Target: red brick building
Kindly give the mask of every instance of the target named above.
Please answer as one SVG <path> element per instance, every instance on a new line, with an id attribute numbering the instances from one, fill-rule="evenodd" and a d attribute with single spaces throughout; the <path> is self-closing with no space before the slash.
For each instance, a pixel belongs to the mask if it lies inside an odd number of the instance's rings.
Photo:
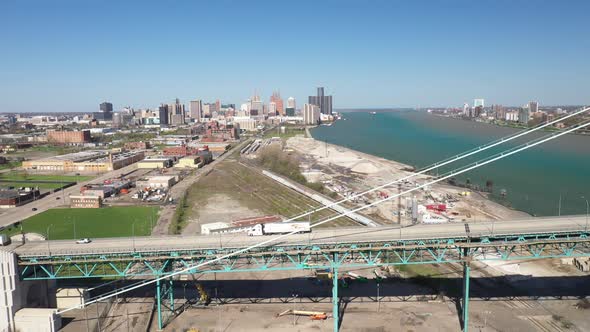
<path id="1" fill-rule="evenodd" d="M 89 130 L 75 131 L 63 131 L 47 130 L 47 140 L 49 143 L 66 144 L 80 144 L 87 143 L 91 141 L 91 136 Z"/>
<path id="2" fill-rule="evenodd" d="M 194 148 L 188 147 L 184 145 L 180 146 L 170 147 L 168 147 L 163 150 L 163 154 L 166 156 L 186 156 L 193 155 L 197 154 L 198 150 Z"/>
<path id="3" fill-rule="evenodd" d="M 202 141 L 211 142 L 219 142 L 227 140 L 232 140 L 239 139 L 239 134 L 237 128 L 232 125 L 222 125 L 217 121 L 212 121 L 207 124 L 206 134 Z"/>

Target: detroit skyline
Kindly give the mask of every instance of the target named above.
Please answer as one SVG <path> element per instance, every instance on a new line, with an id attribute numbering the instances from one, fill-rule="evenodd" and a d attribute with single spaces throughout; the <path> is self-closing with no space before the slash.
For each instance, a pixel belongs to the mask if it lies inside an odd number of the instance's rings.
<path id="1" fill-rule="evenodd" d="M 291 96 L 303 102 L 316 86 L 324 86 L 335 98 L 334 108 L 378 108 L 459 106 L 478 97 L 503 105 L 519 105 L 535 99 L 543 105 L 578 105 L 587 103 L 584 97 L 590 85 L 582 79 L 590 74 L 584 55 L 590 48 L 587 38 L 590 29 L 583 24 L 583 13 L 590 9 L 590 4 L 574 0 L 564 7 L 557 3 L 468 2 L 462 1 L 444 4 L 431 2 L 405 3 L 372 2 L 370 7 L 358 2 L 325 2 L 313 6 L 293 6 L 262 1 L 249 4 L 227 1 L 198 5 L 187 2 L 177 2 L 171 5 L 137 2 L 121 4 L 111 1 L 81 5 L 71 1 L 49 4 L 33 1 L 25 3 L 5 3 L 1 4 L 0 41 L 9 50 L 0 56 L 0 112 L 93 112 L 100 101 L 109 100 L 116 106 L 151 107 L 178 97 L 186 102 L 193 99 L 214 100 L 239 104 L 256 92 L 266 101 L 274 90 L 280 90 L 284 98 Z"/>

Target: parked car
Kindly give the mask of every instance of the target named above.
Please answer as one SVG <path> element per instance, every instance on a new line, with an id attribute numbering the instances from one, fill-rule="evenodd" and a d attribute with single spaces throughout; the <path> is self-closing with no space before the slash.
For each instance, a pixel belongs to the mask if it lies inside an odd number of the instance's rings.
<path id="1" fill-rule="evenodd" d="M 92 241 L 88 238 L 82 238 L 84 239 L 77 240 L 76 243 L 79 244 L 87 244 L 91 242 Z"/>
<path id="2" fill-rule="evenodd" d="M 32 208 L 32 211 L 37 211 L 37 208 Z"/>

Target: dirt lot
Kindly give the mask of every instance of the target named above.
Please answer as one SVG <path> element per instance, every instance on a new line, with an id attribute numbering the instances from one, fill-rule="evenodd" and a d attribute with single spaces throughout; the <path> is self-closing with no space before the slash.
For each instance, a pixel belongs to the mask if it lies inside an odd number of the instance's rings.
<path id="1" fill-rule="evenodd" d="M 319 203 L 284 186 L 240 164 L 235 157 L 230 157 L 215 167 L 212 171 L 202 178 L 190 188 L 187 198 L 190 209 L 187 217 L 189 222 L 182 234 L 194 234 L 200 232 L 200 224 L 218 221 L 227 221 L 260 215 L 280 215 L 286 218 L 295 216 L 319 206 Z M 340 218 L 321 226 L 331 227 L 346 226 L 354 226 L 358 224 L 348 218 Z M 334 214 L 332 210 L 324 210 L 311 215 L 311 221 L 317 221 Z"/>

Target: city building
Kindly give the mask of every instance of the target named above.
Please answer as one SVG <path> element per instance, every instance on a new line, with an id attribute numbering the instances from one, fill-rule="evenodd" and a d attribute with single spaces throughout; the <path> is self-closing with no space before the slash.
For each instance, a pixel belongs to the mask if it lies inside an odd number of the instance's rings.
<path id="1" fill-rule="evenodd" d="M 39 197 L 40 193 L 37 189 L 27 188 L 24 190 L 15 190 L 11 189 L 7 190 L 0 190 L 0 208 L 11 208 L 19 206 L 27 203 L 35 199 L 35 197 Z"/>
<path id="2" fill-rule="evenodd" d="M 463 115 L 466 116 L 470 116 L 470 108 L 468 103 L 464 103 L 463 108 Z"/>
<path id="3" fill-rule="evenodd" d="M 202 164 L 199 156 L 187 156 L 178 160 L 178 163 L 173 167 L 178 168 L 198 168 L 202 167 L 203 164 Z"/>
<path id="4" fill-rule="evenodd" d="M 222 125 L 217 121 L 212 121 L 207 124 L 206 132 L 205 136 L 200 141 L 207 142 L 221 142 L 227 140 L 232 140 L 239 139 L 239 134 L 237 128 L 230 124 L 226 125 Z"/>
<path id="5" fill-rule="evenodd" d="M 137 168 L 140 169 L 159 169 L 172 167 L 173 163 L 173 162 L 172 158 L 166 157 L 150 157 L 152 158 L 147 158 L 142 160 L 137 163 Z"/>
<path id="6" fill-rule="evenodd" d="M 284 106 L 283 104 L 283 100 L 280 95 L 280 92 L 276 91 L 271 95 L 270 99 L 269 108 L 269 114 L 271 115 L 275 115 L 284 116 L 285 114 Z M 270 104 L 274 104 L 274 110 L 270 108 Z"/>
<path id="7" fill-rule="evenodd" d="M 239 127 L 240 130 L 251 131 L 256 131 L 259 123 L 259 121 L 255 119 L 248 117 L 234 117 L 232 121 L 232 122 L 235 126 Z"/>
<path id="8" fill-rule="evenodd" d="M 74 153 L 56 156 L 33 160 L 23 161 L 22 168 L 28 170 L 33 170 L 55 172 L 82 172 L 99 173 L 116 170 L 136 162 L 144 158 L 144 151 L 139 151 L 112 153 L 107 151 L 97 150 L 89 150 Z"/>
<path id="9" fill-rule="evenodd" d="M 203 108 L 202 101 L 200 100 L 193 100 L 195 101 L 190 101 L 190 116 L 191 118 L 196 120 L 196 122 L 200 122 L 201 119 L 203 114 Z"/>
<path id="10" fill-rule="evenodd" d="M 143 178 L 136 180 L 136 187 L 139 188 L 166 189 L 172 187 L 176 182 L 176 176 L 151 176 L 149 177 Z"/>
<path id="11" fill-rule="evenodd" d="M 304 104 L 303 111 L 303 120 L 304 124 L 309 125 L 315 125 L 319 124 L 320 120 L 320 107 L 316 105 L 312 104 Z"/>
<path id="12" fill-rule="evenodd" d="M 166 125 L 170 124 L 169 121 L 169 112 L 168 105 L 162 104 L 159 107 L 158 111 L 159 119 L 159 123 L 162 125 Z"/>
<path id="13" fill-rule="evenodd" d="M 308 103 L 311 104 L 315 105 L 319 107 L 322 114 L 329 114 L 331 115 L 333 111 L 332 106 L 332 96 L 330 95 L 328 96 L 324 95 L 324 88 L 322 87 L 318 87 L 317 90 L 317 95 L 315 96 L 309 96 L 308 99 Z"/>
<path id="14" fill-rule="evenodd" d="M 525 106 L 527 107 L 524 107 L 520 108 L 519 113 L 518 122 L 526 125 L 530 120 L 530 111 L 528 105 Z"/>
<path id="15" fill-rule="evenodd" d="M 102 205 L 102 198 L 99 196 L 90 196 L 77 195 L 73 196 L 69 196 L 70 200 L 70 207 L 73 208 L 100 208 Z"/>
<path id="16" fill-rule="evenodd" d="M 91 136 L 89 130 L 74 131 L 67 131 L 47 130 L 47 141 L 50 143 L 58 144 L 77 145 L 87 143 L 91 141 Z"/>
<path id="17" fill-rule="evenodd" d="M 150 148 L 150 144 L 149 142 L 145 142 L 139 141 L 141 142 L 128 142 L 124 144 L 124 149 L 129 150 L 143 150 L 148 149 Z"/>
<path id="18" fill-rule="evenodd" d="M 100 121 L 112 121 L 113 115 L 113 107 L 112 103 L 108 102 L 104 102 L 99 105 L 99 112 L 94 112 L 93 114 L 93 118 Z"/>
<path id="19" fill-rule="evenodd" d="M 519 121 L 519 112 L 517 111 L 509 111 L 505 113 L 505 119 L 506 121 L 517 122 Z"/>
<path id="20" fill-rule="evenodd" d="M 286 115 L 287 116 L 295 116 L 296 105 L 296 101 L 295 98 L 291 97 L 290 96 L 287 100 Z"/>
<path id="21" fill-rule="evenodd" d="M 484 99 L 474 99 L 474 103 L 473 106 L 474 108 L 479 107 L 481 107 L 483 109 L 485 107 L 485 103 Z"/>
<path id="22" fill-rule="evenodd" d="M 528 108 L 530 113 L 533 114 L 538 112 L 539 111 L 538 106 L 538 102 L 534 101 L 530 101 L 528 104 Z"/>
<path id="23" fill-rule="evenodd" d="M 185 107 L 183 103 L 182 105 L 177 97 L 174 104 L 169 104 L 168 107 L 168 115 L 169 117 L 168 124 L 173 125 L 177 125 L 184 124 L 185 122 Z"/>
<path id="24" fill-rule="evenodd" d="M 170 156 L 181 157 L 185 156 L 194 155 L 197 153 L 197 149 L 189 147 L 185 145 L 184 145 L 179 146 L 167 147 L 163 150 L 163 155 L 166 156 Z"/>

